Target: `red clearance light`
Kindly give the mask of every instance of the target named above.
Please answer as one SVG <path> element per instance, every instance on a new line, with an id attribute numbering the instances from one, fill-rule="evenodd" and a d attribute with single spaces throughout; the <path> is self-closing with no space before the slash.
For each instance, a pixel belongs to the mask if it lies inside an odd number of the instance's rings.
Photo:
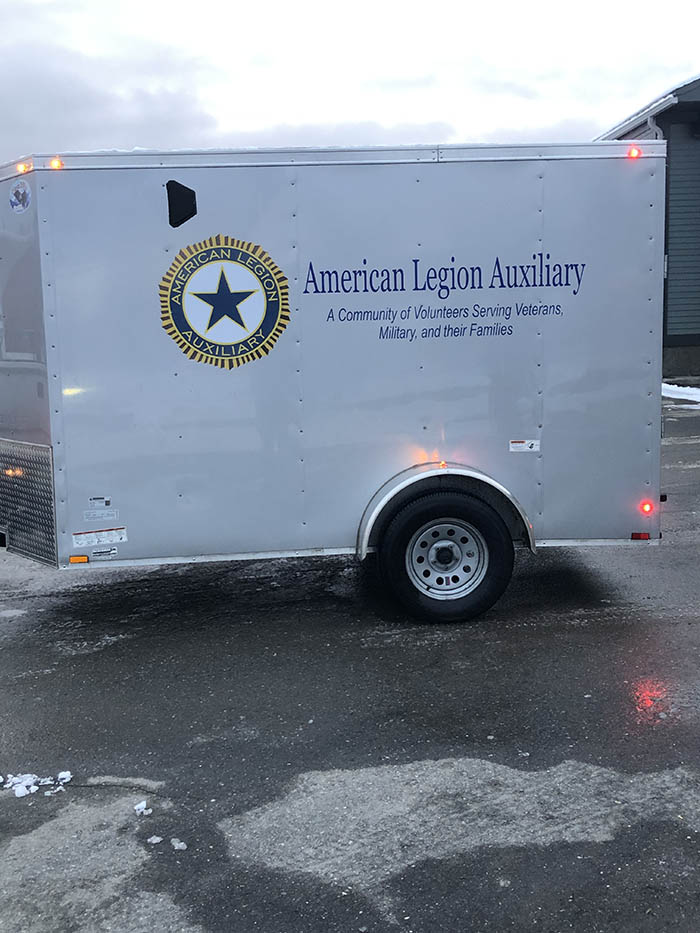
<path id="1" fill-rule="evenodd" d="M 631 540 L 650 540 L 650 535 L 648 532 L 641 533 L 631 533 Z"/>
<path id="2" fill-rule="evenodd" d="M 641 502 L 639 507 L 641 512 L 646 515 L 650 515 L 654 510 L 654 506 L 652 502 L 648 500 Z"/>
<path id="3" fill-rule="evenodd" d="M 630 159 L 637 159 L 642 155 L 642 151 L 639 147 L 635 146 L 631 146 L 628 150 L 627 155 Z"/>

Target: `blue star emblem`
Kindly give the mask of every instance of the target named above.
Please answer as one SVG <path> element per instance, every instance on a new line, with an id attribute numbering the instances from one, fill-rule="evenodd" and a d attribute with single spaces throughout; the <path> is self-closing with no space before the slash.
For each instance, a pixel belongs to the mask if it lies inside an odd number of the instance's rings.
<path id="1" fill-rule="evenodd" d="M 239 305 L 258 290 L 244 291 L 231 291 L 225 273 L 224 267 L 222 265 L 217 291 L 213 293 L 192 293 L 196 297 L 210 305 L 212 309 L 206 331 L 211 330 L 222 318 L 227 317 L 243 328 L 247 329 L 239 310 Z"/>

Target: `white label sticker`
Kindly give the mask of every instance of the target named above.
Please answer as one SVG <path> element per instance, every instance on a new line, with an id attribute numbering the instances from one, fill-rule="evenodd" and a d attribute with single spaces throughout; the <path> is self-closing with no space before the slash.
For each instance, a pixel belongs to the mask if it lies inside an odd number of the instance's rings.
<path id="1" fill-rule="evenodd" d="M 115 545 L 114 547 L 109 547 L 96 549 L 91 552 L 91 558 L 93 561 L 98 560 L 107 560 L 115 558 L 118 556 L 118 549 Z"/>
<path id="2" fill-rule="evenodd" d="M 111 506 L 111 497 L 99 496 L 97 497 L 90 497 L 88 501 L 91 509 L 106 508 Z"/>
<path id="3" fill-rule="evenodd" d="M 509 447 L 510 452 L 540 452 L 540 440 L 529 439 L 527 440 L 510 440 Z"/>
<path id="4" fill-rule="evenodd" d="M 114 509 L 95 508 L 83 511 L 84 521 L 88 522 L 95 521 L 114 521 L 118 520 L 119 514 L 118 510 Z"/>
<path id="5" fill-rule="evenodd" d="M 100 545 L 113 544 L 127 541 L 127 530 L 125 526 L 120 528 L 115 528 L 84 532 L 73 533 L 72 537 L 73 541 L 73 547 L 77 549 L 83 549 L 94 546 Z"/>

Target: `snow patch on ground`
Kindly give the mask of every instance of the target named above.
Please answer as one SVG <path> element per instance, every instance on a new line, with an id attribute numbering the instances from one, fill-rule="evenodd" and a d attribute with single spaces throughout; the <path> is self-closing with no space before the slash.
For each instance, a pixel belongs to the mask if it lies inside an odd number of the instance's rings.
<path id="1" fill-rule="evenodd" d="M 75 933 L 93 933 L 110 930 L 126 933 L 143 933 L 147 931 L 176 931 L 180 933 L 204 933 L 202 927 L 189 921 L 185 913 L 166 892 L 145 890 L 138 883 L 153 852 L 138 839 L 139 829 L 130 806 L 134 796 L 125 793 L 112 797 L 106 804 L 103 799 L 77 803 L 72 800 L 37 829 L 8 840 L 3 849 L 0 894 L 0 925 L 2 929 L 43 933 L 69 929 Z M 97 796 L 104 797 L 105 792 L 92 791 Z"/>
<path id="2" fill-rule="evenodd" d="M 662 383 L 662 396 L 668 398 L 690 400 L 700 404 L 700 387 L 677 386 L 666 383 Z"/>
<path id="3" fill-rule="evenodd" d="M 0 618 L 5 619 L 11 619 L 19 617 L 27 613 L 27 609 L 4 609 L 0 611 Z"/>
<path id="4" fill-rule="evenodd" d="M 545 846 L 563 842 L 607 842 L 630 824 L 667 820 L 694 830 L 700 830 L 700 776 L 682 768 L 654 773 L 631 775 L 571 760 L 543 771 L 523 771 L 479 759 L 461 758 L 417 762 L 398 766 L 307 773 L 300 776 L 283 798 L 219 823 L 232 857 L 277 870 L 308 873 L 325 882 L 358 888 L 391 913 L 384 886 L 392 877 L 427 859 L 443 859 L 466 854 L 483 847 Z"/>

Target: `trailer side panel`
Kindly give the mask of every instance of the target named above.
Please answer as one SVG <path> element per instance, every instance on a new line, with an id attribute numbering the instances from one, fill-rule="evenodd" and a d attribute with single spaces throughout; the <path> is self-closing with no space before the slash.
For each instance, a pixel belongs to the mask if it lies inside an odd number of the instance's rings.
<path id="1" fill-rule="evenodd" d="M 60 563 L 75 554 L 118 562 L 199 559 L 212 556 L 351 550 L 366 503 L 390 477 L 424 462 L 458 463 L 487 474 L 517 497 L 534 526 L 536 539 L 551 543 L 590 540 L 622 541 L 641 531 L 659 539 L 658 509 L 642 516 L 641 501 L 659 501 L 661 299 L 663 236 L 663 147 L 650 145 L 636 162 L 617 147 L 571 147 L 547 157 L 450 150 L 441 159 L 332 159 L 307 153 L 302 163 L 196 165 L 169 164 L 79 168 L 44 174 L 51 205 L 51 301 L 57 329 L 49 351 L 57 471 Z M 258 335 L 267 330 L 244 274 L 264 251 L 288 287 L 289 318 L 264 353 L 249 340 L 244 361 L 221 357 L 219 334 Z M 166 190 L 170 180 L 195 192 L 197 213 L 183 225 L 170 227 Z M 236 262 L 210 251 L 229 242 L 238 242 Z"/>

